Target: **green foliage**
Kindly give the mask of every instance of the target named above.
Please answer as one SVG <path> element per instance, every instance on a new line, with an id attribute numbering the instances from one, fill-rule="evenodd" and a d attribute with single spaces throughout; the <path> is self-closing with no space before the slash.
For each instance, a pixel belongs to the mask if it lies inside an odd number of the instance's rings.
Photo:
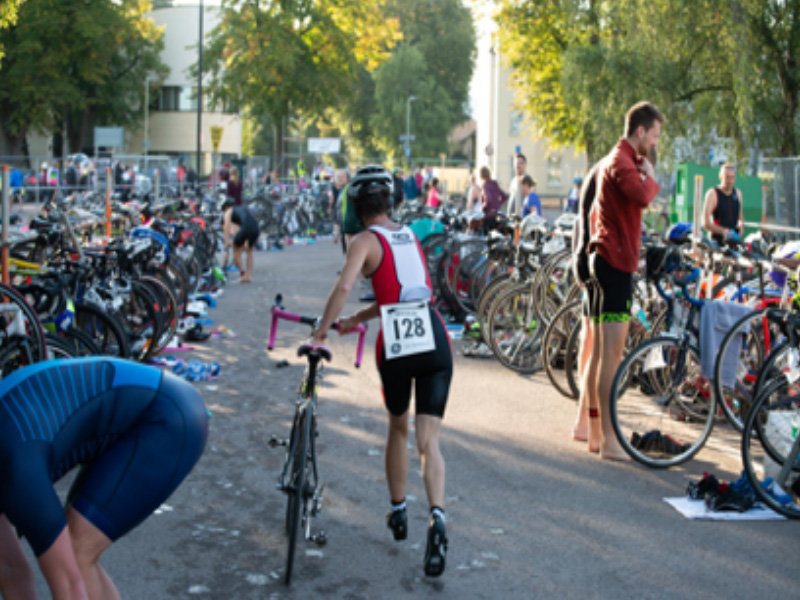
<path id="1" fill-rule="evenodd" d="M 0 31 L 14 25 L 17 20 L 18 9 L 22 2 L 22 0 L 0 0 Z M 4 55 L 4 48 L 2 43 L 0 40 L 0 61 L 1 61 Z M 0 63 L 0 69 L 3 64 Z"/>
<path id="2" fill-rule="evenodd" d="M 361 2 L 357 0 L 321 0 L 315 3 L 304 0 L 261 1 L 253 0 L 223 0 L 221 21 L 212 33 L 204 53 L 203 70 L 211 75 L 209 90 L 212 100 L 238 100 L 255 115 L 267 115 L 277 122 L 292 110 L 321 116 L 326 108 L 335 105 L 356 79 L 360 67 L 373 68 L 384 58 L 399 36 L 396 22 L 379 18 L 381 1 Z"/>
<path id="3" fill-rule="evenodd" d="M 372 128 L 380 149 L 385 153 L 396 158 L 401 154 L 399 136 L 405 133 L 409 96 L 417 97 L 410 107 L 412 130 L 416 138 L 412 145 L 415 156 L 434 156 L 447 151 L 447 136 L 450 131 L 454 110 L 452 101 L 444 94 L 429 71 L 422 53 L 414 46 L 403 44 L 395 52 L 375 73 L 375 96 L 377 108 L 371 122 Z"/>
<path id="4" fill-rule="evenodd" d="M 139 121 L 146 76 L 166 76 L 166 69 L 158 58 L 162 48 L 161 33 L 146 16 L 151 3 L 144 0 L 27 0 L 20 6 L 17 25 L 0 32 L 0 41 L 5 45 L 6 55 L 1 62 L 3 85 L 0 89 L 0 128 L 10 140 L 18 140 L 30 130 L 59 130 L 67 120 L 70 151 L 81 149 L 87 141 L 87 133 L 93 124 L 126 126 Z"/>
<path id="5" fill-rule="evenodd" d="M 591 161 L 600 158 L 621 134 L 624 112 L 637 100 L 652 100 L 668 117 L 661 144 L 668 155 L 684 137 L 700 147 L 716 138 L 733 139 L 737 156 L 743 160 L 749 147 L 757 138 L 763 148 L 773 148 L 779 155 L 797 155 L 797 116 L 800 75 L 797 70 L 800 41 L 800 0 L 652 0 L 646 3 L 635 0 L 501 0 L 497 16 L 500 47 L 517 92 L 518 105 L 535 125 L 536 132 L 557 145 L 585 146 Z"/>

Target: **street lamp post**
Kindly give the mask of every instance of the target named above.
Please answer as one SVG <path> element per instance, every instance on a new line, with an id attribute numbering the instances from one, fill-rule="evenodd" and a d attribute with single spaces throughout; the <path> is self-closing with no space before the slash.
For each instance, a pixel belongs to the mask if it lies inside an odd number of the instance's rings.
<path id="1" fill-rule="evenodd" d="M 405 144 L 407 144 L 408 151 L 407 154 L 407 158 L 410 159 L 411 154 L 410 150 L 411 146 L 410 127 L 410 111 L 411 103 L 417 99 L 415 96 L 412 95 L 407 98 L 407 118 L 406 139 Z"/>
<path id="2" fill-rule="evenodd" d="M 149 89 L 150 77 L 148 76 L 145 81 L 145 90 L 144 113 L 144 141 L 143 145 L 144 149 L 144 155 L 147 156 L 149 151 L 150 144 L 149 137 Z M 145 163 L 145 169 L 147 166 Z"/>

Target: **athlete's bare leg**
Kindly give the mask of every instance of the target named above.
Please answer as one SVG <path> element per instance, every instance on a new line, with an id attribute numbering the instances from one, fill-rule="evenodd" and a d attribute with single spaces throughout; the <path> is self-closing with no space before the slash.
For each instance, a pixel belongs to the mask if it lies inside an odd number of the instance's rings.
<path id="1" fill-rule="evenodd" d="M 385 457 L 385 466 L 387 479 L 391 500 L 395 502 L 400 502 L 405 498 L 408 464 L 408 455 L 407 448 L 409 433 L 409 413 L 407 410 L 402 416 L 389 415 L 389 424 Z"/>
<path id="2" fill-rule="evenodd" d="M 591 318 L 584 316 L 582 324 L 582 337 L 581 350 L 579 358 L 580 390 L 578 413 L 575 426 L 573 430 L 573 438 L 580 441 L 587 441 L 589 452 L 598 452 L 602 439 L 602 430 L 599 416 L 597 394 L 597 376 L 600 353 L 599 328 L 591 322 Z"/>
<path id="3" fill-rule="evenodd" d="M 36 597 L 33 571 L 25 555 L 21 545 L 10 523 L 4 515 L 0 515 L 0 596 L 6 600 L 28 600 Z"/>
<path id="4" fill-rule="evenodd" d="M 600 324 L 600 359 L 598 379 L 598 396 L 603 438 L 600 448 L 600 454 L 602 458 L 614 460 L 627 461 L 631 458 L 620 445 L 615 434 L 609 410 L 611 388 L 622 357 L 629 327 L 629 322 L 608 322 Z"/>
<path id="5" fill-rule="evenodd" d="M 441 418 L 430 415 L 417 415 L 415 419 L 416 443 L 419 452 L 423 477 L 430 507 L 437 506 L 444 509 L 445 493 L 445 463 L 439 447 L 439 437 Z"/>
<path id="6" fill-rule="evenodd" d="M 118 600 L 120 595 L 113 583 L 98 562 L 102 552 L 111 545 L 111 540 L 78 512 L 72 508 L 67 508 L 67 519 L 70 537 L 73 545 L 75 556 L 87 590 L 91 600 Z"/>

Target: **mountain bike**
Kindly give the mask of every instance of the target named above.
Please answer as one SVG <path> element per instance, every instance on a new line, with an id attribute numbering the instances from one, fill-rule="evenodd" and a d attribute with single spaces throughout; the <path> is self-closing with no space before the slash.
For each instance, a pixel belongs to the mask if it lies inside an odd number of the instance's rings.
<path id="1" fill-rule="evenodd" d="M 285 526 L 288 542 L 287 560 L 284 580 L 286 585 L 290 584 L 293 570 L 298 534 L 302 530 L 303 539 L 321 545 L 327 542 L 324 531 L 311 534 L 311 519 L 321 512 L 323 486 L 319 482 L 316 448 L 316 439 L 319 435 L 317 427 L 317 384 L 321 378 L 322 360 L 330 361 L 332 357 L 329 349 L 304 343 L 297 349 L 297 355 L 307 358 L 307 364 L 296 401 L 294 419 L 288 440 L 282 440 L 272 436 L 269 442 L 270 447 L 286 447 L 286 452 L 283 467 L 277 483 L 278 489 L 287 495 Z M 285 311 L 281 305 L 282 298 L 279 293 L 271 310 L 272 316 L 268 349 L 273 350 L 279 320 L 298 322 L 310 326 L 314 332 L 321 318 L 300 315 Z M 363 323 L 353 330 L 359 334 L 355 366 L 359 367 L 361 363 L 367 327 Z"/>

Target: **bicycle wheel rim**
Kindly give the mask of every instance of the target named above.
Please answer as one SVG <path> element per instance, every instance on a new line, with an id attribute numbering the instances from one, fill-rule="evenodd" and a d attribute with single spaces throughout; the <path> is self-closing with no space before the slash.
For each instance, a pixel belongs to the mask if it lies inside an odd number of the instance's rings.
<path id="1" fill-rule="evenodd" d="M 785 380 L 775 380 L 759 395 L 746 419 L 742 436 L 741 451 L 746 477 L 755 496 L 769 508 L 789 518 L 800 519 L 800 471 L 798 429 L 800 425 L 800 387 Z"/>
<path id="2" fill-rule="evenodd" d="M 285 584 L 290 585 L 293 569 L 298 535 L 302 521 L 304 517 L 306 504 L 305 491 L 306 466 L 311 420 L 306 412 L 303 412 L 300 418 L 300 438 L 295 449 L 291 472 L 291 479 L 288 492 L 291 508 L 288 538 L 288 546 L 285 579 Z"/>
<path id="3" fill-rule="evenodd" d="M 615 375 L 610 396 L 610 414 L 617 439 L 626 452 L 637 461 L 654 468 L 665 468 L 680 464 L 692 458 L 704 445 L 713 428 L 716 406 L 713 397 L 702 376 L 698 351 L 690 345 L 671 337 L 657 337 L 640 344 L 623 360 Z M 693 406 L 695 414 L 703 414 L 705 419 L 697 419 L 687 415 L 684 408 L 689 405 Z M 660 385 L 653 385 L 656 379 Z"/>
<path id="4" fill-rule="evenodd" d="M 530 285 L 523 284 L 510 288 L 496 298 L 489 312 L 489 343 L 495 355 L 503 365 L 517 372 L 531 374 L 541 367 L 541 346 L 543 334 L 543 324 L 536 316 L 533 306 L 533 295 Z"/>

